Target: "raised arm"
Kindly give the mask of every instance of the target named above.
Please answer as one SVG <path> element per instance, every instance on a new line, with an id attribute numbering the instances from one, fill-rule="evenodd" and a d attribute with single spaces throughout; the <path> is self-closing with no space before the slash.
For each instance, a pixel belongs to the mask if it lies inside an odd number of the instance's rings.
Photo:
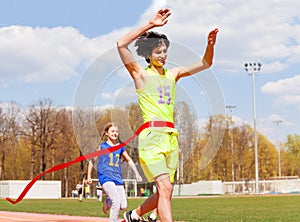
<path id="1" fill-rule="evenodd" d="M 140 77 L 142 67 L 136 62 L 132 53 L 129 49 L 128 46 L 141 35 L 147 31 L 155 27 L 163 26 L 164 25 L 168 22 L 167 18 L 171 15 L 171 13 L 169 9 L 162 9 L 158 11 L 157 11 L 148 23 L 130 32 L 124 36 L 120 38 L 117 42 L 118 51 L 122 61 L 126 68 L 129 72 L 133 79 Z"/>
<path id="2" fill-rule="evenodd" d="M 209 32 L 209 34 L 207 40 L 207 44 L 205 52 L 203 57 L 202 60 L 197 63 L 190 66 L 184 67 L 176 67 L 171 70 L 171 71 L 175 77 L 175 78 L 177 82 L 180 78 L 192 75 L 208 68 L 213 64 L 214 51 L 214 47 L 216 40 L 217 34 L 219 30 L 217 28 Z"/>

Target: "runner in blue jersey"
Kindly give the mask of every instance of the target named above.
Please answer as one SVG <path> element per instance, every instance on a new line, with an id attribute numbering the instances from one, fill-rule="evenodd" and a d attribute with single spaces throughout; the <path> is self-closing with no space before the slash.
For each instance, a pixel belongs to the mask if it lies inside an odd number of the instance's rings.
<path id="1" fill-rule="evenodd" d="M 98 164 L 97 169 L 98 173 L 98 177 L 100 184 L 103 184 L 107 182 L 113 182 L 117 185 L 123 185 L 122 172 L 122 170 L 120 162 L 120 158 L 124 152 L 126 147 L 122 147 L 122 148 L 114 152 L 99 157 L 98 160 Z M 105 143 L 100 144 L 100 150 L 103 150 L 112 147 L 108 142 L 103 142 Z"/>
<path id="2" fill-rule="evenodd" d="M 124 189 L 124 185 L 122 177 L 122 168 L 120 160 L 122 156 L 126 162 L 127 162 L 134 172 L 136 176 L 138 182 L 143 181 L 134 163 L 126 151 L 124 146 L 122 148 L 114 152 L 98 157 L 98 162 L 97 166 L 98 176 L 99 181 L 108 197 L 104 201 L 103 205 L 103 209 L 104 213 L 108 213 L 110 207 L 110 215 L 109 217 L 111 222 L 118 221 L 118 218 L 120 211 L 126 209 L 127 205 L 126 194 Z M 109 148 L 118 145 L 118 127 L 113 123 L 108 123 L 105 127 L 103 132 L 102 139 L 105 139 L 105 142 L 101 143 L 99 147 L 101 150 Z M 92 184 L 91 172 L 94 167 L 94 164 L 97 159 L 97 157 L 89 161 L 87 181 L 87 184 Z"/>

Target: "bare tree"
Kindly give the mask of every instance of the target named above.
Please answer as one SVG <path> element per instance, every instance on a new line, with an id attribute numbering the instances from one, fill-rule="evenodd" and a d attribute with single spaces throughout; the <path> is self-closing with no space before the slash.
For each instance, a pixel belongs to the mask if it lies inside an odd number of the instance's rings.
<path id="1" fill-rule="evenodd" d="M 80 155 L 79 148 L 76 143 L 75 137 L 73 131 L 71 115 L 71 111 L 64 109 L 60 109 L 57 116 L 58 118 L 58 123 L 57 127 L 59 132 L 55 138 L 55 143 L 52 149 L 52 155 L 51 163 L 52 167 L 59 164 L 68 162 L 74 159 Z M 76 179 L 79 176 L 74 172 L 78 172 L 75 166 L 71 166 L 63 169 L 64 170 L 60 172 L 56 172 L 56 178 L 54 172 L 51 176 L 51 180 L 58 179 L 62 179 L 62 192 L 63 196 L 68 197 L 71 192 L 72 187 L 76 186 L 75 182 L 72 177 L 73 174 Z M 78 181 L 78 179 L 75 180 Z"/>
<path id="2" fill-rule="evenodd" d="M 83 155 L 92 152 L 96 151 L 97 148 L 99 143 L 99 133 L 97 128 L 96 119 L 99 114 L 94 109 L 90 108 L 74 108 L 72 114 L 72 123 L 77 145 L 79 148 L 80 155 Z M 80 173 L 80 180 L 82 180 L 86 171 L 85 166 L 83 160 L 80 164 L 79 175 Z"/>
<path id="3" fill-rule="evenodd" d="M 174 117 L 175 124 L 178 131 L 179 132 L 178 143 L 180 150 L 179 160 L 179 164 L 177 172 L 177 176 L 176 180 L 180 183 L 184 183 L 184 167 L 183 167 L 185 162 L 188 161 L 193 154 L 193 150 L 195 149 L 195 145 L 198 139 L 199 133 L 198 126 L 197 126 L 195 117 L 191 112 L 189 107 L 188 104 L 183 101 L 179 101 L 181 102 L 176 103 Z M 192 166 L 188 164 L 187 166 L 191 167 Z M 188 168 L 191 169 L 193 168 Z"/>
<path id="4" fill-rule="evenodd" d="M 0 107 L 0 180 L 2 180 L 6 178 L 5 166 L 6 156 L 7 154 L 11 153 L 16 146 L 18 141 L 19 129 L 20 131 L 19 123 L 18 119 L 20 114 L 20 108 L 16 103 L 12 102 L 10 102 Z M 12 171 L 12 176 L 14 179 L 14 171 Z"/>
<path id="5" fill-rule="evenodd" d="M 53 105 L 53 101 L 49 99 L 45 99 L 39 101 L 37 105 L 32 105 L 29 110 L 30 111 L 26 114 L 24 126 L 26 127 L 25 134 L 30 142 L 32 158 L 32 164 L 31 162 L 32 171 L 31 176 L 34 176 L 34 169 L 37 165 L 35 161 L 37 158 L 39 161 L 38 166 L 39 164 L 38 172 L 44 172 L 47 167 L 47 152 L 54 146 L 55 138 L 59 133 L 57 125 L 58 125 L 58 117 L 57 119 L 58 112 L 54 109 Z M 43 175 L 42 179 L 45 179 Z"/>

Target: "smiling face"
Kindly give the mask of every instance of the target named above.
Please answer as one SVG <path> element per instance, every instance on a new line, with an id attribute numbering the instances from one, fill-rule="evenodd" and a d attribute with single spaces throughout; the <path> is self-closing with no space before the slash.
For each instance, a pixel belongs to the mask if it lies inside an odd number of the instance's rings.
<path id="1" fill-rule="evenodd" d="M 150 59 L 150 64 L 157 67 L 160 67 L 165 65 L 167 58 L 167 51 L 168 49 L 165 43 L 163 42 L 157 47 L 152 50 L 152 53 Z"/>
<path id="2" fill-rule="evenodd" d="M 115 143 L 118 137 L 118 127 L 114 126 L 112 126 L 107 130 L 106 134 L 108 141 L 112 143 Z"/>

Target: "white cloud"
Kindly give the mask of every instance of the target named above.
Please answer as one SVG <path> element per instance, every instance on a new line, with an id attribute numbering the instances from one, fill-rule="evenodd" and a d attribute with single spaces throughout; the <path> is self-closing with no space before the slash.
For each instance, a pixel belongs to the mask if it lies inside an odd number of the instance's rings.
<path id="1" fill-rule="evenodd" d="M 287 119 L 280 115 L 276 114 L 270 114 L 269 116 L 263 117 L 259 119 L 258 124 L 259 132 L 266 136 L 269 139 L 275 144 L 279 141 L 284 141 L 285 139 L 285 135 L 283 132 L 289 127 L 293 127 L 294 125 L 294 123 L 288 121 Z"/>
<path id="2" fill-rule="evenodd" d="M 188 1 L 180 0 L 173 1 L 161 0 L 152 0 L 152 4 L 140 18 L 136 18 L 136 24 L 90 39 L 73 27 L 56 27 L 52 28 L 42 27 L 33 28 L 28 26 L 18 26 L 0 27 L 0 85 L 2 89 L 10 87 L 17 80 L 27 83 L 66 81 L 76 76 L 90 65 L 93 60 L 102 55 L 101 64 L 111 64 L 111 61 L 121 61 L 116 53 L 104 53 L 111 49 L 115 50 L 115 43 L 118 38 L 134 28 L 149 21 L 154 12 L 160 8 L 167 7 L 171 8 L 172 14 L 167 25 L 156 29 L 167 34 L 172 43 L 172 51 L 174 47 L 180 53 L 175 54 L 170 50 L 169 61 L 174 62 L 179 65 L 193 63 L 201 57 L 206 45 L 206 36 L 211 29 L 218 26 L 220 30 L 215 49 L 215 56 L 213 68 L 219 78 L 222 74 L 221 87 L 227 87 L 231 90 L 237 90 L 235 86 L 244 87 L 241 78 L 227 80 L 226 74 L 246 75 L 242 65 L 246 62 L 259 61 L 263 64 L 261 74 L 270 73 L 257 81 L 270 81 L 260 89 L 265 95 L 257 99 L 266 99 L 264 103 L 265 107 L 258 107 L 258 116 L 263 118 L 258 121 L 258 131 L 273 135 L 274 127 L 272 120 L 277 116 L 265 117 L 271 113 L 278 112 L 277 117 L 285 118 L 284 127 L 289 120 L 295 127 L 294 132 L 298 132 L 300 103 L 300 76 L 291 76 L 298 72 L 290 69 L 299 67 L 300 55 L 300 21 L 299 10 L 300 2 L 293 0 L 281 1 L 277 0 L 261 1 L 257 0 L 241 1 L 232 0 L 222 1 L 209 0 L 205 1 L 192 0 Z M 112 86 L 98 97 L 109 102 L 111 106 L 136 99 L 134 91 L 126 91 L 127 85 L 119 85 L 115 87 Z M 117 70 L 109 69 L 108 73 L 117 78 L 107 80 L 107 85 L 124 81 L 132 81 L 127 71 L 123 68 Z M 252 118 L 247 122 L 243 117 L 233 116 L 236 125 L 247 123 L 252 126 Z M 273 74 L 284 74 L 285 78 L 280 80 L 271 79 Z M 239 100 L 242 95 L 238 90 L 229 100 Z M 200 118 L 198 125 L 202 126 L 208 120 Z M 206 112 L 206 107 L 198 105 L 200 112 Z M 114 92 L 118 86 L 124 88 L 121 92 Z M 241 109 L 236 115 L 247 116 Z M 112 19 L 120 20 L 116 14 Z M 140 57 L 141 64 L 147 65 Z M 134 90 L 134 86 L 130 86 L 129 89 Z M 184 54 L 180 52 L 189 52 L 189 54 Z M 105 75 L 105 70 L 100 74 Z M 285 73 L 287 69 L 290 73 Z"/>
<path id="3" fill-rule="evenodd" d="M 168 1 L 173 13 L 169 20 L 169 24 L 163 27 L 163 32 L 167 33 L 172 41 L 178 42 L 184 44 L 192 48 L 201 55 L 205 46 L 206 36 L 211 29 L 218 26 L 220 30 L 216 47 L 216 56 L 215 65 L 223 72 L 230 72 L 241 73 L 241 69 L 244 62 L 250 60 L 258 60 L 263 62 L 265 68 L 270 64 L 269 69 L 262 69 L 264 73 L 275 73 L 286 69 L 292 63 L 297 62 L 296 58 L 299 58 L 297 47 L 300 42 L 299 36 L 299 24 L 296 22 L 290 22 L 298 13 L 297 9 L 300 5 L 300 3 L 290 0 L 286 2 L 281 2 L 276 0 L 264 1 L 253 0 L 245 2 L 237 2 L 233 0 L 217 2 L 211 0 L 207 1 Z M 293 38 L 293 44 L 290 43 Z M 222 64 L 222 68 L 218 67 Z"/>
<path id="4" fill-rule="evenodd" d="M 278 80 L 277 82 L 270 82 L 264 85 L 261 89 L 263 93 L 279 95 L 281 96 L 286 95 L 291 95 L 289 94 L 295 95 L 299 95 L 300 97 L 300 75 L 296 75 L 295 77 Z"/>
<path id="5" fill-rule="evenodd" d="M 289 78 L 279 80 L 276 82 L 269 82 L 262 86 L 261 91 L 264 93 L 273 95 L 278 96 L 273 100 L 273 105 L 276 107 L 283 107 L 292 106 L 296 108 L 296 109 L 300 109 L 300 75 L 296 75 L 296 76 Z"/>
<path id="6" fill-rule="evenodd" d="M 185 45 L 201 55 L 206 43 L 206 37 L 210 29 L 219 27 L 220 31 L 217 43 L 215 66 L 222 65 L 222 72 L 233 72 L 240 73 L 242 65 L 245 61 L 254 58 L 266 63 L 262 65 L 265 73 L 272 73 L 279 72 L 286 69 L 290 63 L 298 62 L 299 54 L 299 25 L 295 17 L 298 13 L 297 3 L 291 0 L 284 2 L 273 0 L 263 2 L 256 0 L 236 3 L 236 1 L 217 2 L 210 0 L 205 2 L 197 1 L 168 1 L 154 0 L 151 7 L 144 13 L 137 24 L 143 23 L 149 20 L 155 10 L 165 7 L 170 7 L 172 12 L 167 25 L 161 28 L 169 35 L 170 40 Z M 115 46 L 116 39 L 131 28 L 124 28 L 93 39 L 88 38 L 78 32 L 74 27 L 58 27 L 54 28 L 40 27 L 36 28 L 20 26 L 0 27 L 0 74 L 2 78 L 32 82 L 63 81 L 76 76 L 79 69 L 85 69 L 88 63 L 107 50 Z"/>
<path id="7" fill-rule="evenodd" d="M 167 4 L 167 0 L 153 0 L 152 3 L 152 4 L 148 9 L 142 16 L 139 22 L 139 24 L 143 24 L 148 21 L 152 17 L 155 12 L 162 8 L 165 8 Z"/>
<path id="8" fill-rule="evenodd" d="M 100 98 L 105 99 L 110 99 L 119 100 L 131 98 L 136 97 L 136 93 L 134 87 L 130 86 L 131 87 L 125 87 L 117 89 L 115 92 L 105 92 L 101 93 Z"/>
<path id="9" fill-rule="evenodd" d="M 289 67 L 289 64 L 286 63 L 281 61 L 275 60 L 275 61 L 265 64 L 263 64 L 262 71 L 265 74 L 272 74 L 281 72 L 285 70 Z"/>
<path id="10" fill-rule="evenodd" d="M 113 39 L 106 36 L 102 36 L 98 38 L 90 39 L 82 35 L 75 29 L 71 27 L 60 27 L 52 28 L 40 27 L 36 28 L 21 26 L 0 27 L 0 74 L 2 79 L 16 80 L 15 79 L 27 82 L 50 82 L 63 81 L 77 75 L 77 70 L 81 66 L 85 66 L 101 52 L 109 47 L 112 47 Z"/>

